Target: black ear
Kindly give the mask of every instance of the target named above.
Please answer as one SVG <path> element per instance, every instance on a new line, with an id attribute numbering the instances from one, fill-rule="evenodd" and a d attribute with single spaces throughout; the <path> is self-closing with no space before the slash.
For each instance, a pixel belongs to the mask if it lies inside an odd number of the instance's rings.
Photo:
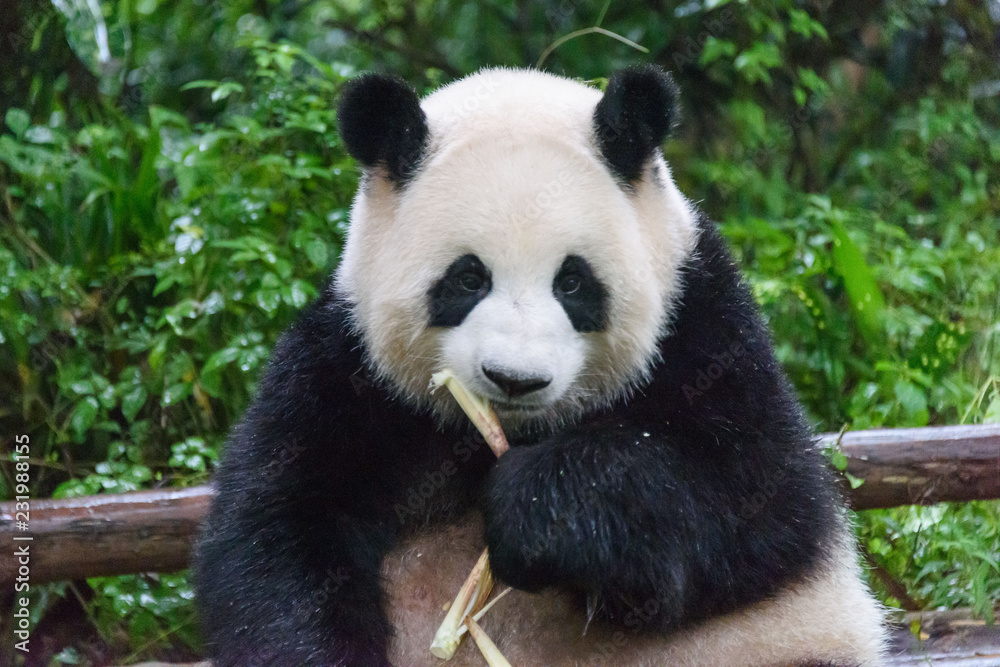
<path id="1" fill-rule="evenodd" d="M 398 183 L 404 183 L 415 171 L 423 154 L 428 136 L 426 117 L 419 104 L 419 99 L 413 89 L 397 77 L 380 74 L 366 74 L 349 82 L 341 91 L 337 115 L 340 134 L 350 155 L 367 168 L 383 166 L 390 178 Z"/>
<path id="2" fill-rule="evenodd" d="M 614 173 L 626 183 L 634 183 L 641 176 L 643 168 L 665 139 L 676 119 L 678 92 L 672 77 L 657 66 L 645 65 L 618 71 L 610 77 L 605 94 L 596 107 L 594 118 L 599 149 Z"/>

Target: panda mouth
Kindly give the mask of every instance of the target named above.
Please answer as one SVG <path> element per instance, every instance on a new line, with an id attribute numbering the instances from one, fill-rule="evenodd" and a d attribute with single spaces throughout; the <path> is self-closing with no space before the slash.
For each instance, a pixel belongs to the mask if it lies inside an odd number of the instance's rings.
<path id="1" fill-rule="evenodd" d="M 541 403 L 518 403 L 501 400 L 490 400 L 491 404 L 496 411 L 503 413 L 514 413 L 522 415 L 528 415 L 542 413 L 547 407 Z"/>

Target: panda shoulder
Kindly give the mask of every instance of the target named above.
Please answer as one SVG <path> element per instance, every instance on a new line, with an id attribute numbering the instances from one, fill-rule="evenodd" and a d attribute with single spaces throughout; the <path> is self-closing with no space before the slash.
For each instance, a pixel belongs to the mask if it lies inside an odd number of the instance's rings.
<path id="1" fill-rule="evenodd" d="M 363 344 L 354 327 L 350 305 L 329 287 L 324 288 L 319 297 L 303 309 L 275 345 L 265 371 L 261 378 L 255 402 L 256 411 L 269 411 L 276 403 L 293 402 L 324 397 L 352 403 L 365 394 L 362 390 L 374 387 L 366 362 Z"/>

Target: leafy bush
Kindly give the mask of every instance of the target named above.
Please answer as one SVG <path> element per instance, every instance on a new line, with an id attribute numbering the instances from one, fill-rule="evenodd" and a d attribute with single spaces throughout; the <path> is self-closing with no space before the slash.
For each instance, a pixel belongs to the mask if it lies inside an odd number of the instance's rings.
<path id="1" fill-rule="evenodd" d="M 224 108 L 214 122 L 191 124 L 182 114 L 152 106 L 143 122 L 116 116 L 75 128 L 55 114 L 48 124 L 29 125 L 26 112 L 15 108 L 7 112 L 8 133 L 0 136 L 0 161 L 4 165 L 10 217 L 0 252 L 0 339 L 12 354 L 3 356 L 0 374 L 20 391 L 4 398 L 4 433 L 28 433 L 32 442 L 34 498 L 122 492 L 158 485 L 183 486 L 205 482 L 228 428 L 245 407 L 260 366 L 293 314 L 315 296 L 338 256 L 347 206 L 356 186 L 355 171 L 340 149 L 331 102 L 343 76 L 292 45 L 250 42 L 256 68 L 244 82 L 194 82 Z M 111 637 L 110 625 L 125 621 L 135 647 L 161 637 L 162 629 L 174 627 L 184 641 L 192 639 L 190 593 L 185 577 L 96 578 L 88 583 L 95 593 L 88 605 L 102 636 Z M 11 498 L 10 476 L 0 477 L 0 497 Z M 188 626 L 177 626 L 179 609 Z"/>

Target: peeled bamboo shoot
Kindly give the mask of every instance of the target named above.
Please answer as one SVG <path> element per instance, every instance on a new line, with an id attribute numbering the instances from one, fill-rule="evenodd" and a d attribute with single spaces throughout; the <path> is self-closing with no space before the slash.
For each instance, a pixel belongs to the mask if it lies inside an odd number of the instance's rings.
<path id="1" fill-rule="evenodd" d="M 430 650 L 436 657 L 449 660 L 458 648 L 464 629 L 468 629 L 491 667 L 510 667 L 497 648 L 476 623 L 473 616 L 483 606 L 493 587 L 493 577 L 489 568 L 488 551 L 484 550 L 472 571 L 460 590 L 432 642 Z M 494 411 L 486 400 L 469 392 L 449 368 L 432 375 L 430 386 L 432 392 L 442 386 L 447 388 L 482 435 L 496 456 L 500 456 L 510 448 Z"/>

